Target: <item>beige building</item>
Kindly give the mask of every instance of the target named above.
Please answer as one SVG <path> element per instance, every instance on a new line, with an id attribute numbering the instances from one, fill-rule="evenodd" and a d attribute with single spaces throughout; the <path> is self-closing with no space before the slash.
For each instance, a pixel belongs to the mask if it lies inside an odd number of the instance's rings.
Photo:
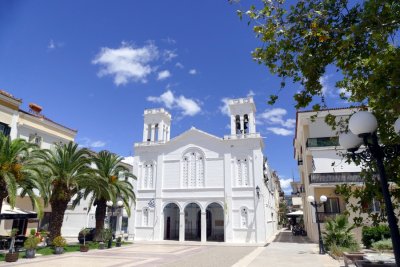
<path id="1" fill-rule="evenodd" d="M 301 186 L 300 195 L 302 199 L 304 214 L 304 224 L 309 237 L 314 241 L 318 241 L 318 234 L 316 220 L 317 215 L 322 225 L 322 230 L 326 220 L 344 212 L 347 204 L 342 197 L 335 189 L 337 184 L 349 183 L 359 187 L 363 184 L 359 174 L 361 168 L 352 163 L 348 165 L 340 154 L 340 152 L 346 152 L 339 146 L 337 134 L 331 127 L 326 124 L 324 120 L 327 114 L 331 114 L 337 116 L 337 118 L 348 117 L 353 113 L 351 109 L 345 108 L 340 108 L 317 112 L 307 111 L 297 112 L 296 121 L 296 130 L 294 144 L 294 156 L 298 163 Z M 321 195 L 325 195 L 327 199 L 323 206 L 319 207 L 316 215 L 315 210 L 307 201 L 307 196 L 313 196 L 318 202 Z M 360 229 L 355 230 L 356 237 L 360 238 Z M 311 117 L 316 115 L 315 120 Z M 350 221 L 352 217 L 350 214 Z"/>
<path id="2" fill-rule="evenodd" d="M 20 107 L 23 101 L 0 89 L 0 130 L 3 134 L 8 135 L 13 139 L 20 138 L 36 144 L 41 148 L 50 149 L 57 143 L 66 143 L 74 140 L 77 131 L 69 128 L 53 121 L 48 118 L 41 113 L 41 107 L 35 104 L 30 104 L 30 111 L 23 111 Z M 32 204 L 28 197 L 17 198 L 16 207 L 19 209 L 11 210 L 9 206 L 3 204 L 2 213 L 3 218 L 7 214 L 20 213 L 14 216 L 15 219 L 0 220 L 0 235 L 8 235 L 12 228 L 18 228 L 21 234 L 29 233 L 29 228 L 37 228 L 39 221 L 34 214 L 27 216 L 23 215 L 32 211 Z M 51 206 L 45 207 L 45 215 L 41 223 L 47 223 L 50 214 Z"/>

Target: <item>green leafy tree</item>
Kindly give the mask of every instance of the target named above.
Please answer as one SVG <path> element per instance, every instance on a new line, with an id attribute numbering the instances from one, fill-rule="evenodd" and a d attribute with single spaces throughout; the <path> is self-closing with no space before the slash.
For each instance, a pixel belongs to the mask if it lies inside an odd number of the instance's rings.
<path id="1" fill-rule="evenodd" d="M 40 167 L 40 163 L 37 157 L 38 153 L 37 146 L 29 143 L 22 139 L 17 139 L 11 140 L 10 137 L 0 134 L 0 211 L 2 206 L 2 200 L 8 197 L 11 206 L 14 207 L 16 202 L 17 193 L 17 189 L 22 189 L 21 194 L 22 198 L 27 194 L 30 198 L 33 206 L 38 212 L 40 218 L 43 211 L 43 206 L 38 195 L 35 194 L 34 189 L 37 189 L 43 193 L 43 186 Z"/>
<path id="2" fill-rule="evenodd" d="M 101 240 L 101 234 L 104 228 L 104 222 L 106 215 L 106 211 L 107 207 L 106 202 L 110 200 L 116 203 L 118 199 L 122 199 L 125 209 L 130 217 L 130 202 L 135 201 L 136 197 L 134 192 L 132 183 L 129 180 L 129 178 L 136 179 L 136 177 L 123 165 L 122 160 L 123 158 L 116 155 L 108 151 L 104 150 L 93 156 L 93 161 L 95 165 L 94 171 L 96 175 L 96 183 L 89 185 L 83 193 L 80 193 L 74 204 L 79 203 L 80 199 L 90 197 L 89 206 L 89 212 L 92 205 L 96 206 L 95 216 L 96 222 L 96 240 Z"/>
<path id="3" fill-rule="evenodd" d="M 255 61 L 267 67 L 271 73 L 281 77 L 281 88 L 271 93 L 269 104 L 273 104 L 278 100 L 280 91 L 285 89 L 287 82 L 299 83 L 303 88 L 299 91 L 292 91 L 297 109 L 309 107 L 316 111 L 327 107 L 324 101 L 321 79 L 328 69 L 334 68 L 338 72 L 336 87 L 342 91 L 338 97 L 364 108 L 368 105 L 378 120 L 378 135 L 383 144 L 400 143 L 400 137 L 394 132 L 393 125 L 400 114 L 400 50 L 399 46 L 400 4 L 399 0 L 367 0 L 363 1 L 331 0 L 311 0 L 295 1 L 290 4 L 283 0 L 258 0 L 257 4 L 243 10 L 237 10 L 240 19 L 247 18 L 249 25 L 252 25 L 255 36 L 260 40 L 260 46 L 255 48 L 252 54 Z M 377 173 L 375 163 L 371 162 L 363 169 L 362 175 L 365 179 L 365 187 L 355 189 L 348 185 L 341 186 L 340 191 L 347 199 L 354 198 L 358 200 L 358 204 L 349 208 L 361 212 L 363 204 L 371 201 L 372 197 L 382 199 L 379 182 L 372 173 Z M 390 189 L 396 206 L 400 199 L 400 157 L 384 161 L 389 180 L 395 185 Z M 335 128 L 338 122 L 333 115 L 327 115 L 326 122 Z M 378 216 L 371 214 L 375 223 L 385 220 L 385 213 Z M 354 219 L 359 225 L 362 221 L 362 215 Z M 232 0 L 229 2 L 240 2 L 240 0 Z"/>
<path id="4" fill-rule="evenodd" d="M 81 150 L 76 143 L 70 142 L 67 144 L 58 145 L 52 150 L 44 150 L 40 157 L 42 159 L 47 170 L 46 176 L 47 176 L 46 184 L 47 196 L 51 205 L 51 219 L 49 223 L 49 238 L 51 242 L 56 237 L 61 235 L 61 230 L 64 214 L 68 204 L 75 195 L 81 190 L 96 182 L 96 178 L 90 166 L 90 155 L 88 150 L 83 148 Z"/>

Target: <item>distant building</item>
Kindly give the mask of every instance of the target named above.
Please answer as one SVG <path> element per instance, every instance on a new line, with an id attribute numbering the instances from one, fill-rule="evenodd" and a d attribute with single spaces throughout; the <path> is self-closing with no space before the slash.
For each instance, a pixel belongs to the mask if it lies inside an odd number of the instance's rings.
<path id="1" fill-rule="evenodd" d="M 135 240 L 188 240 L 205 242 L 216 241 L 231 243 L 263 243 L 276 231 L 277 223 L 276 199 L 275 195 L 277 182 L 265 164 L 263 153 L 264 143 L 260 134 L 256 132 L 255 115 L 256 110 L 252 97 L 248 98 L 234 99 L 229 101 L 231 134 L 221 138 L 199 130 L 194 127 L 170 140 L 171 115 L 163 109 L 149 109 L 144 111 L 144 120 L 143 141 L 135 144 L 134 173 L 138 173 L 138 187 L 135 232 Z"/>

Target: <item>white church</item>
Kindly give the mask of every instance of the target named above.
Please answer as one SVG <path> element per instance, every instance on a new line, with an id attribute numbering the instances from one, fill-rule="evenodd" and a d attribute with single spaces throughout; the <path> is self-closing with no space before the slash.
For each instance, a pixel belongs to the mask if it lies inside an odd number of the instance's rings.
<path id="1" fill-rule="evenodd" d="M 267 162 L 263 154 L 264 140 L 256 130 L 255 115 L 256 109 L 252 97 L 229 100 L 231 133 L 221 138 L 192 127 L 187 131 L 174 138 L 170 139 L 171 116 L 164 108 L 144 110 L 144 126 L 142 143 L 135 143 L 134 172 L 138 175 L 137 188 L 137 199 L 135 215 L 135 240 L 159 241 L 164 240 L 239 243 L 248 243 L 263 244 L 277 229 L 277 192 L 275 183 L 280 181 L 273 181 Z"/>

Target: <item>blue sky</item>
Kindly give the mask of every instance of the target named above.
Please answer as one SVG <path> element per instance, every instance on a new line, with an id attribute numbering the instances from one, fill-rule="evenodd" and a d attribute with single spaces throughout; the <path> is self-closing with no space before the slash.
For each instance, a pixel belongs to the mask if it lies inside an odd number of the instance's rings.
<path id="1" fill-rule="evenodd" d="M 180 134 L 192 126 L 221 137 L 228 132 L 229 119 L 224 113 L 224 99 L 253 95 L 257 108 L 258 122 L 257 129 L 265 138 L 265 152 L 271 166 L 283 178 L 283 185 L 287 186 L 292 175 L 298 180 L 297 167 L 292 148 L 295 114 L 293 93 L 301 88 L 299 84 L 290 84 L 280 95 L 280 100 L 272 107 L 266 104 L 269 94 L 278 92 L 280 79 L 269 73 L 266 67 L 259 65 L 252 60 L 250 53 L 259 43 L 245 21 L 240 21 L 236 14 L 239 5 L 231 5 L 226 1 L 207 0 L 199 1 L 112 1 L 90 0 L 81 1 L 1 0 L 0 8 L 0 87 L 24 101 L 23 106 L 25 110 L 31 101 L 43 106 L 44 115 L 62 124 L 78 130 L 76 141 L 95 150 L 107 149 L 123 156 L 133 155 L 133 143 L 142 140 L 143 112 L 144 108 L 165 107 L 172 113 L 173 121 L 171 132 L 172 137 Z M 334 76 L 326 75 L 323 82 L 328 104 L 334 106 L 341 103 L 336 103 L 337 90 L 333 88 Z"/>

